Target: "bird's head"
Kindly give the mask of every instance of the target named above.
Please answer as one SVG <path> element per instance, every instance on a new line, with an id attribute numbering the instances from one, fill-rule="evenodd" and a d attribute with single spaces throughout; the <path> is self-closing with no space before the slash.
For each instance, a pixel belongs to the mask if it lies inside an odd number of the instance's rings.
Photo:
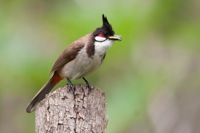
<path id="1" fill-rule="evenodd" d="M 122 39 L 120 36 L 116 35 L 115 34 L 114 30 L 113 30 L 111 25 L 109 23 L 107 19 L 104 15 L 103 13 L 102 17 L 102 21 L 103 23 L 102 27 L 97 28 L 93 33 L 93 35 L 95 39 L 95 41 L 99 42 L 110 41 L 121 41 Z"/>

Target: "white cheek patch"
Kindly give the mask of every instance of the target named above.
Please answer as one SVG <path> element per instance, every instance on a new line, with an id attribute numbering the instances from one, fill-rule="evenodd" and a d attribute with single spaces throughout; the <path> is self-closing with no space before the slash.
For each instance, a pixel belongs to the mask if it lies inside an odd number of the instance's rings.
<path id="1" fill-rule="evenodd" d="M 96 41 L 101 42 L 105 41 L 106 39 L 107 38 L 103 37 L 96 36 L 95 39 Z"/>

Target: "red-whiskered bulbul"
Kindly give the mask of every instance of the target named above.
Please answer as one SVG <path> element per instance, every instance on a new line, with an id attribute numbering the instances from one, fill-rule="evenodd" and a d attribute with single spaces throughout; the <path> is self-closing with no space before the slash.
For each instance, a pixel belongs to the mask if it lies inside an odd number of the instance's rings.
<path id="1" fill-rule="evenodd" d="M 104 15 L 102 15 L 102 19 L 103 23 L 102 27 L 97 28 L 95 31 L 82 37 L 75 41 L 64 50 L 63 52 L 57 59 L 50 72 L 54 74 L 53 75 L 49 81 L 44 85 L 34 97 L 27 107 L 25 111 L 29 113 L 35 110 L 35 108 L 38 103 L 39 102 L 45 98 L 45 95 L 49 93 L 58 82 L 65 78 L 67 79 L 68 83 L 68 85 L 70 85 L 71 90 L 75 91 L 75 89 L 72 83 L 71 84 L 71 80 L 76 79 L 83 78 L 89 90 L 87 91 L 90 91 L 91 87 L 89 83 L 84 77 L 85 76 L 102 64 L 102 63 L 104 59 L 108 48 L 112 46 L 114 40 L 115 41 L 121 41 L 121 37 L 117 35 L 115 35 L 115 33 L 112 28 L 107 19 Z"/>

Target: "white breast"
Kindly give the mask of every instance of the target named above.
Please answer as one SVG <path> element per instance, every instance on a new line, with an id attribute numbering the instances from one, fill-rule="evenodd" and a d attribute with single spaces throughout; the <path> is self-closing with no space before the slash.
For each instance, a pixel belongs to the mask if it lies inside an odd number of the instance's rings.
<path id="1" fill-rule="evenodd" d="M 59 72 L 59 73 L 63 78 L 76 79 L 82 78 L 95 69 L 102 63 L 102 59 L 104 56 L 108 48 L 112 46 L 113 42 L 114 41 L 107 40 L 103 42 L 95 42 L 95 54 L 93 56 L 89 57 L 86 51 L 86 46 L 84 47 L 83 48 L 76 57 L 76 58 L 65 65 Z"/>

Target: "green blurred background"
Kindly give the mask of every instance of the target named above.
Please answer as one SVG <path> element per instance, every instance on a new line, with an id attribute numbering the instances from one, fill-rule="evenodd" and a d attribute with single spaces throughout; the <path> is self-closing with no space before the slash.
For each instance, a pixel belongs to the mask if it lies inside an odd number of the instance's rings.
<path id="1" fill-rule="evenodd" d="M 101 15 L 105 14 L 117 34 L 122 36 L 123 41 L 114 43 L 113 47 L 109 50 L 103 65 L 97 71 L 86 77 L 92 85 L 100 88 L 106 92 L 107 104 L 107 113 L 109 120 L 107 128 L 107 133 L 200 133 L 200 127 L 200 37 L 200 0 L 194 0 L 109 0 L 94 1 L 92 0 L 37 0 L 33 1 L 29 0 L 1 0 L 0 3 L 0 103 L 0 133 L 34 133 L 34 113 L 28 115 L 25 111 L 26 106 L 34 95 L 50 77 L 49 72 L 58 55 L 73 41 L 86 34 L 91 32 L 102 25 Z M 62 81 L 56 88 L 65 85 L 66 81 Z M 84 82 L 81 80 L 72 82 L 79 83 Z"/>

